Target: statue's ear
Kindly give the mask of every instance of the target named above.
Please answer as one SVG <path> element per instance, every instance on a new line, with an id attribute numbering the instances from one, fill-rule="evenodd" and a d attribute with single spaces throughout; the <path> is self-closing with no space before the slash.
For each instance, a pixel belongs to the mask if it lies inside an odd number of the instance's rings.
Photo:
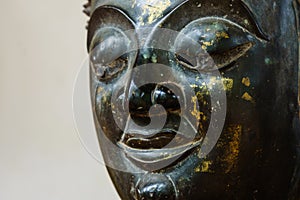
<path id="1" fill-rule="evenodd" d="M 125 32 L 129 30 L 135 29 L 135 27 L 134 23 L 124 12 L 117 8 L 109 6 L 101 6 L 96 9 L 91 15 L 90 20 L 88 24 L 87 46 L 88 50 L 89 48 L 92 40 L 97 31 L 98 31 L 103 28 L 112 27 L 113 27 L 120 30 L 121 31 Z"/>

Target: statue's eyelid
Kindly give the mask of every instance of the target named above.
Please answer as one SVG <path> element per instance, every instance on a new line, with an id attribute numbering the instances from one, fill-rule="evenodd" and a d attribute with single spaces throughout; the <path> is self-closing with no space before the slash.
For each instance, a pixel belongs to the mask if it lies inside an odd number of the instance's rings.
<path id="1" fill-rule="evenodd" d="M 249 38 L 245 36 L 249 34 L 255 35 L 248 30 L 236 23 L 222 18 L 210 17 L 206 17 L 192 22 L 187 25 L 180 33 L 176 39 L 174 44 L 175 52 L 178 63 L 188 68 L 193 69 L 208 70 L 217 69 L 221 69 L 225 68 L 245 55 L 253 46 L 255 42 L 249 40 Z M 224 49 L 219 48 L 223 40 L 229 40 L 231 44 Z M 215 46 L 206 52 L 206 42 L 208 46 Z M 203 60 L 208 62 L 199 62 L 198 58 Z M 221 36 L 217 36 L 217 33 L 224 34 Z M 218 42 L 214 41 L 218 41 L 218 37 L 223 38 Z M 188 46 L 184 45 L 185 41 L 187 42 Z M 203 50 L 198 52 L 201 46 Z M 210 63 L 213 59 L 213 65 Z M 205 26 L 210 23 L 210 26 Z M 200 45 L 199 48 L 196 46 Z M 240 38 L 237 40 L 235 39 Z"/>
<path id="2" fill-rule="evenodd" d="M 201 20 L 213 20 L 217 22 L 221 22 L 222 24 L 222 22 L 231 24 L 232 25 L 237 28 L 241 29 L 242 31 L 256 36 L 256 34 L 251 32 L 251 31 L 246 28 L 238 23 L 231 21 L 231 20 L 219 17 L 203 17 L 205 18 L 201 18 Z M 269 39 L 265 38 L 261 38 L 259 37 L 260 40 L 264 40 L 266 41 Z"/>

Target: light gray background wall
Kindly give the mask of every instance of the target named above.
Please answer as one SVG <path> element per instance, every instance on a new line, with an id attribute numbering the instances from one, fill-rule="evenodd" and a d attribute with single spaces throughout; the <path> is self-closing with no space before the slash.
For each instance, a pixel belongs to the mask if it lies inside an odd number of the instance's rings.
<path id="1" fill-rule="evenodd" d="M 46 1 L 30 0 L 11 0 L 2 2 L 0 9 L 0 90 L 0 200 L 81 200 L 118 199 L 104 167 L 91 158 L 81 145 L 74 128 L 72 112 L 72 96 L 73 84 L 79 67 L 86 55 L 85 44 L 86 35 L 85 26 L 87 18 L 81 13 L 83 0 Z"/>

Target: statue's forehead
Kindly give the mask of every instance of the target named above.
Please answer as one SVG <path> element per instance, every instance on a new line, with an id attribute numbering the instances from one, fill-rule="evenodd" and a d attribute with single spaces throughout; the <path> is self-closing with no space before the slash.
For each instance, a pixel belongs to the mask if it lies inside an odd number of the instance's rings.
<path id="1" fill-rule="evenodd" d="M 158 22 L 169 13 L 175 10 L 176 7 L 180 7 L 181 5 L 191 1 L 199 3 L 199 5 L 205 2 L 212 2 L 218 0 L 153 0 L 91 0 L 91 14 L 98 8 L 102 6 L 110 6 L 115 7 L 126 13 L 127 16 L 134 21 L 137 26 L 152 26 Z M 273 25 L 278 23 L 278 19 L 277 16 L 279 12 L 279 8 L 283 1 L 281 0 L 263 0 L 265 1 L 257 0 L 223 0 L 222 3 L 225 7 L 226 6 L 237 3 L 241 1 L 249 8 L 246 8 L 250 11 L 261 26 L 263 32 L 269 32 L 271 36 L 276 34 L 278 27 Z M 267 12 L 271 10 L 274 12 Z"/>
<path id="2" fill-rule="evenodd" d="M 163 17 L 166 13 L 170 12 L 173 8 L 188 0 L 95 0 L 93 1 L 92 2 L 92 12 L 96 9 L 101 6 L 113 6 L 118 8 L 121 10 L 126 11 L 126 14 L 131 18 L 138 24 L 142 26 L 144 25 L 148 25 L 152 24 Z"/>

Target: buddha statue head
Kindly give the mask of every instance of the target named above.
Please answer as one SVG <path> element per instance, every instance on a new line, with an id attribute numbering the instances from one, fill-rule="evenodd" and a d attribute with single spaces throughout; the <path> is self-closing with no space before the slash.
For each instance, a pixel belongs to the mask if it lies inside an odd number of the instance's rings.
<path id="1" fill-rule="evenodd" d="M 121 198 L 142 200 L 153 199 L 285 199 L 300 198 L 299 187 L 299 139 L 298 68 L 298 5 L 296 1 L 270 0 L 184 0 L 92 0 L 85 5 L 85 11 L 90 17 L 88 28 L 87 45 L 90 57 L 90 86 L 95 125 L 102 154 L 111 178 Z"/>

